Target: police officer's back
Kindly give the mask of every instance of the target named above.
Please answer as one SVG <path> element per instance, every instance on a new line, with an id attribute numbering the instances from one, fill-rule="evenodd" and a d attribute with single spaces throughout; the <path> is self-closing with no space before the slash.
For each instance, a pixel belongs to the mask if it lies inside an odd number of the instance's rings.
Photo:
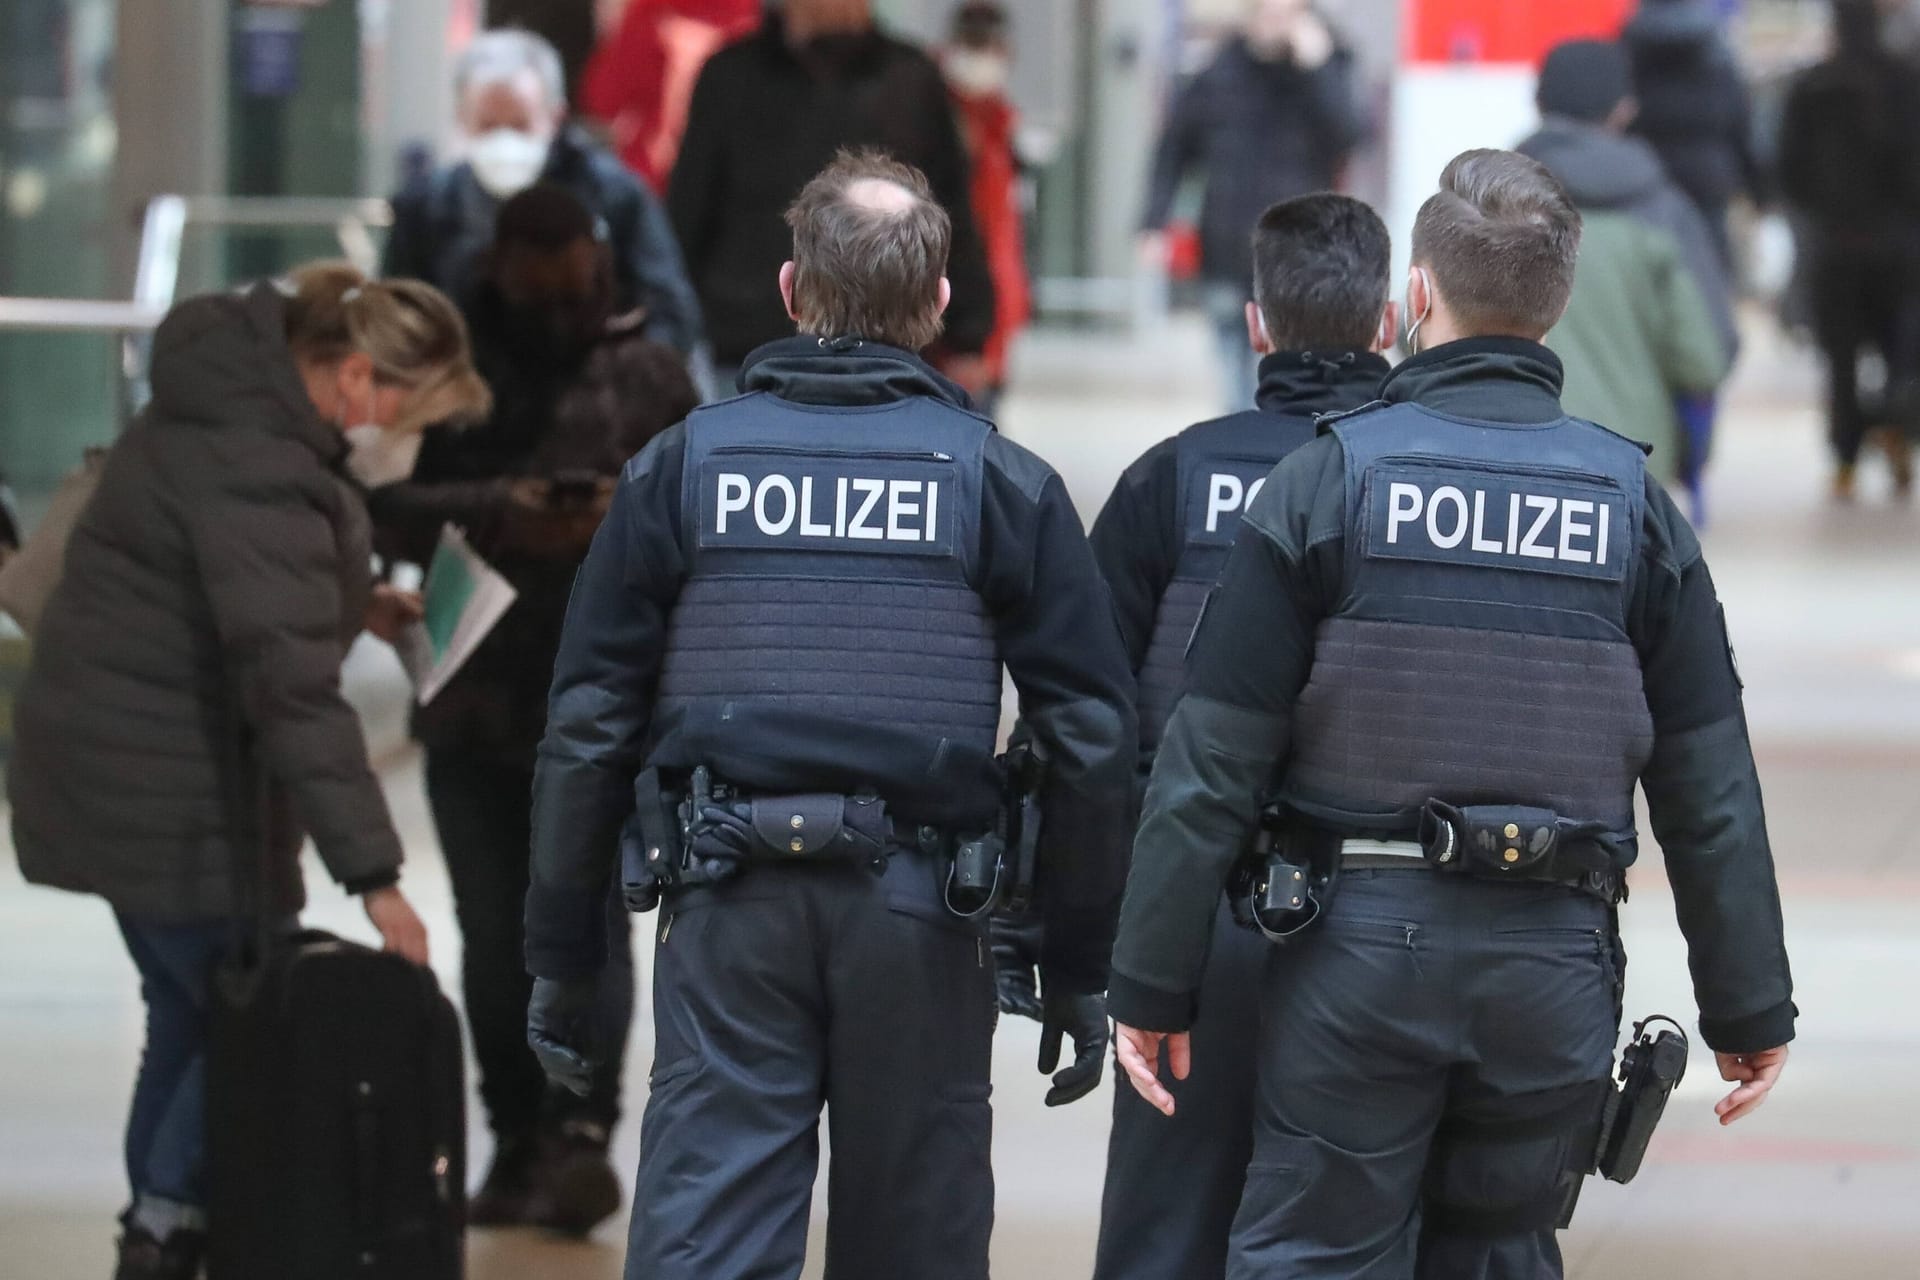
<path id="1" fill-rule="evenodd" d="M 1248 308 L 1248 340 L 1262 361 L 1255 409 L 1197 424 L 1150 450 L 1125 471 L 1091 531 L 1093 550 L 1110 587 L 1139 692 L 1142 782 L 1181 689 L 1186 645 L 1242 521 L 1276 462 L 1316 438 L 1315 418 L 1371 402 L 1390 365 L 1376 352 L 1392 342 L 1396 327 L 1388 301 L 1391 248 L 1388 232 L 1375 212 L 1352 198 L 1322 192 L 1282 202 L 1267 210 L 1252 233 L 1254 299 Z M 1260 974 L 1269 948 L 1252 932 L 1225 927 L 1214 931 L 1194 1033 L 1209 1070 L 1177 1087 L 1180 1110 L 1169 1120 L 1128 1087 L 1116 1089 L 1095 1280 L 1220 1277 L 1224 1270 L 1229 1227 L 1242 1194 L 1250 1150 Z"/>
<path id="2" fill-rule="evenodd" d="M 1700 547 L 1632 443 L 1560 411 L 1558 362 L 1540 343 L 1569 296 L 1580 221 L 1564 192 L 1538 164 L 1504 152 L 1470 152 L 1453 162 L 1416 224 L 1408 311 L 1433 345 L 1394 370 L 1378 407 L 1349 416 L 1280 464 L 1255 502 L 1194 645 L 1187 694 L 1170 720 L 1147 798 L 1109 990 L 1125 1067 L 1150 1101 L 1173 1106 L 1154 1076 L 1163 1047 L 1176 1077 L 1189 1068 L 1188 1027 L 1218 890 L 1257 824 L 1256 806 L 1276 767 L 1287 820 L 1281 848 L 1339 870 L 1322 918 L 1268 966 L 1253 1158 L 1234 1234 L 1229 1275 L 1559 1275 L 1554 1228 L 1591 1156 L 1620 1012 L 1612 907 L 1635 850 L 1632 786 L 1643 784 L 1689 946 L 1702 1032 L 1736 1091 L 1717 1108 L 1727 1122 L 1758 1106 L 1782 1066 L 1795 1019 L 1775 881 L 1735 671 Z"/>
<path id="3" fill-rule="evenodd" d="M 995 752 L 1004 662 L 1048 766 L 1038 888 L 1049 928 L 1043 967 L 1057 1023 L 1076 994 L 1101 992 L 1124 864 L 1135 732 L 1126 662 L 1080 522 L 1055 473 L 967 410 L 965 396 L 910 353 L 937 334 L 949 224 L 916 171 L 873 156 L 841 157 L 794 204 L 795 259 L 780 280 L 804 336 L 762 348 L 745 366 L 742 397 L 697 412 L 634 459 L 577 585 L 557 670 L 537 783 L 528 965 L 539 978 L 530 1030 L 550 1069 L 578 1080 L 594 1048 L 588 998 L 604 954 L 596 912 L 622 831 L 663 889 L 656 961 L 656 1054 L 627 1274 L 657 1280 L 800 1274 L 822 1103 L 833 1123 L 828 1274 L 984 1278 L 992 1207 L 987 1091 L 995 989 L 981 925 L 956 913 L 980 902 L 954 866 L 995 832 L 1003 802 Z"/>

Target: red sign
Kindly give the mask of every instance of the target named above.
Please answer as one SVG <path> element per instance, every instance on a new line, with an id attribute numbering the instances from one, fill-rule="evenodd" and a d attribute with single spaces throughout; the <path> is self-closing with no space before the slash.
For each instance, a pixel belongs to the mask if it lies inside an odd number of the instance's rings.
<path id="1" fill-rule="evenodd" d="M 1407 0 L 1408 61 L 1422 63 L 1518 63 L 1537 66 L 1551 48 L 1565 40 L 1584 38 L 1614 38 L 1636 6 L 1634 0 Z"/>

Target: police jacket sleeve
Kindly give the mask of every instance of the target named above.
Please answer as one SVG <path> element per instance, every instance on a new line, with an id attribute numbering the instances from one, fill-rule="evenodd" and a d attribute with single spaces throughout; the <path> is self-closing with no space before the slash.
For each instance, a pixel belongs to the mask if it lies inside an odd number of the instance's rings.
<path id="1" fill-rule="evenodd" d="M 1019 692 L 1022 718 L 1045 752 L 1048 764 L 1036 891 L 1046 926 L 1040 966 L 1046 982 L 1064 991 L 1091 992 L 1105 989 L 1116 913 L 1125 875 L 1137 733 L 1129 668 L 1115 627 L 1110 599 L 1091 555 L 1084 530 L 1061 479 L 1037 459 L 998 436 L 991 437 L 985 479 L 982 548 L 987 598 L 1004 662 Z"/>
<path id="2" fill-rule="evenodd" d="M 667 617 L 685 574 L 677 530 L 684 428 L 667 431 L 630 463 L 578 577 L 569 603 L 549 701 L 548 728 L 538 752 L 533 794 L 530 886 L 526 906 L 526 964 L 536 977 L 567 979 L 597 974 L 607 959 L 604 915 L 622 829 L 633 808 L 633 782 L 644 766 L 645 746 Z"/>
<path id="3" fill-rule="evenodd" d="M 1175 540 L 1176 473 L 1174 448 L 1171 440 L 1155 447 L 1124 472 L 1091 529 L 1089 539 L 1097 565 L 1110 591 L 1131 671 L 1137 676 L 1151 642 L 1160 601 L 1172 579 L 1180 552 Z"/>
<path id="4" fill-rule="evenodd" d="M 1777 884 L 1738 680 L 1720 604 L 1697 541 L 1659 482 L 1648 480 L 1648 543 L 1629 627 L 1640 655 L 1655 734 L 1654 750 L 1642 778 L 1654 831 L 1664 855 L 1680 926 L 1686 937 L 1703 1038 L 1715 1051 L 1746 1054 L 1786 1043 L 1794 1037 L 1795 1009 Z"/>
<path id="5" fill-rule="evenodd" d="M 1232 866 L 1255 832 L 1261 800 L 1287 752 L 1292 707 L 1312 668 L 1316 628 L 1337 585 L 1341 546 L 1341 454 L 1330 435 L 1293 454 L 1274 471 L 1247 516 L 1200 622 L 1188 660 L 1187 691 L 1175 709 L 1156 758 L 1134 851 L 1114 955 L 1108 1007 L 1116 1020 L 1136 1028 L 1181 1032 L 1192 1024 L 1220 894 Z"/>

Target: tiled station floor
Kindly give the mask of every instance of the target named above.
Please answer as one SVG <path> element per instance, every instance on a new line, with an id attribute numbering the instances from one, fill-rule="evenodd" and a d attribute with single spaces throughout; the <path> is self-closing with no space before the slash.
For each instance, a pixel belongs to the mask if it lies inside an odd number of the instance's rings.
<path id="1" fill-rule="evenodd" d="M 1707 546 L 1732 624 L 1767 796 L 1804 1019 L 1790 1067 L 1770 1106 L 1734 1130 L 1719 1130 L 1709 1109 L 1720 1088 L 1709 1057 L 1698 1055 L 1641 1178 L 1630 1187 L 1591 1185 L 1566 1245 L 1572 1275 L 1593 1280 L 1649 1277 L 1892 1280 L 1920 1275 L 1920 847 L 1920 512 L 1887 502 L 1884 474 L 1868 473 L 1856 507 L 1830 506 L 1806 359 L 1757 329 L 1721 433 Z M 112 1217 L 124 1196 L 117 1145 L 140 1034 L 135 980 L 105 907 L 24 887 L 8 855 L 0 854 L 0 1275 L 10 1280 L 103 1280 L 110 1272 Z M 1086 335 L 1042 335 L 1022 353 L 1022 389 L 1007 404 L 1008 431 L 1056 461 L 1089 518 L 1122 465 L 1156 439 L 1208 410 L 1212 364 L 1200 329 L 1177 326 L 1149 343 Z M 1089 1272 L 1108 1112 L 1106 1091 L 1070 1109 L 1047 1111 L 1033 1063 L 1037 1029 L 1014 1022 L 996 1045 L 997 1276 L 1004 1280 L 1066 1280 Z M 434 962 L 451 989 L 459 957 L 447 890 L 421 797 L 418 762 L 399 741 L 402 691 L 381 655 L 360 654 L 353 671 L 413 859 L 407 880 L 434 929 Z M 1632 958 L 1628 1011 L 1692 1014 L 1682 948 L 1655 852 L 1646 853 L 1625 918 Z M 585 1245 L 561 1245 L 519 1233 L 474 1236 L 473 1280 L 610 1280 L 620 1274 L 620 1223 Z M 370 930 L 316 873 L 313 921 L 361 938 Z M 650 1018 L 643 999 L 628 1080 L 636 1111 L 645 1088 Z M 637 1123 L 619 1133 L 619 1164 L 634 1167 Z M 484 1134 L 474 1135 L 475 1164 L 487 1155 Z"/>

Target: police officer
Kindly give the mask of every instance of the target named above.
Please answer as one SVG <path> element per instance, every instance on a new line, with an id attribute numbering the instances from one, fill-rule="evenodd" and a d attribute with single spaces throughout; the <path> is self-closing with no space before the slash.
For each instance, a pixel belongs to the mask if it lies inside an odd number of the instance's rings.
<path id="1" fill-rule="evenodd" d="M 1182 683 L 1185 646 L 1249 503 L 1258 496 L 1274 463 L 1314 439 L 1316 415 L 1354 409 L 1371 400 L 1390 368 L 1379 352 L 1397 336 L 1396 306 L 1388 302 L 1391 249 L 1387 229 L 1369 206 L 1345 196 L 1315 193 L 1268 208 L 1252 234 L 1254 302 L 1246 308 L 1248 338 L 1261 363 L 1256 409 L 1196 425 L 1151 449 L 1124 473 L 1092 530 L 1094 553 L 1110 586 L 1139 689 L 1141 769 L 1149 768 Z M 1223 906 L 1205 962 L 1196 1053 L 1210 1069 L 1171 1088 L 1180 1105 L 1173 1119 L 1164 1118 L 1129 1088 L 1116 1089 L 1096 1274 L 1098 1279 L 1222 1276 L 1229 1229 L 1241 1197 L 1250 1152 L 1259 982 L 1268 948 L 1256 933 L 1230 927 Z"/>
<path id="2" fill-rule="evenodd" d="M 1047 927 L 1043 969 L 1048 1037 L 1073 1036 L 1078 1060 L 1056 1080 L 1056 1101 L 1098 1082 L 1107 1029 L 1100 999 L 1125 865 L 1135 726 L 1126 660 L 1082 527 L 1059 477 L 968 410 L 965 395 L 911 353 L 938 335 L 950 225 L 918 171 L 869 153 L 843 156 L 806 186 L 789 213 L 795 248 L 779 284 L 802 336 L 763 347 L 745 366 L 742 397 L 696 412 L 633 460 L 577 584 L 560 654 L 536 784 L 527 963 L 537 978 L 529 1036 L 555 1078 L 582 1087 L 605 1052 L 592 1013 L 605 947 L 599 902 L 626 825 L 666 873 L 655 963 L 656 1050 L 626 1274 L 656 1280 L 797 1276 L 801 1270 L 823 1102 L 832 1126 L 827 1269 L 835 1277 L 985 1278 L 992 1213 L 988 1096 L 995 979 L 961 857 L 995 829 L 1002 800 L 994 757 L 1004 661 L 1048 766 L 1039 880 Z"/>
<path id="3" fill-rule="evenodd" d="M 1777 889 L 1735 671 L 1718 603 L 1698 544 L 1633 443 L 1561 412 L 1559 363 L 1541 343 L 1570 294 L 1581 221 L 1562 188 L 1531 159 L 1478 150 L 1453 160 L 1415 223 L 1408 299 L 1413 355 L 1383 385 L 1383 404 L 1344 417 L 1277 467 L 1251 508 L 1193 646 L 1186 693 L 1166 729 L 1136 846 L 1109 991 L 1123 1067 L 1150 1103 L 1177 1115 L 1161 1066 L 1176 1080 L 1220 1069 L 1193 1050 L 1190 1033 L 1220 886 L 1257 825 L 1256 806 L 1276 771 L 1289 822 L 1281 848 L 1339 868 L 1320 920 L 1271 957 L 1263 987 L 1254 1150 L 1232 1239 L 1229 1277 L 1560 1276 L 1555 1227 L 1590 1157 L 1620 1012 L 1612 910 L 1635 849 L 1632 787 L 1643 784 L 1689 946 L 1702 1034 L 1735 1088 L 1715 1109 L 1726 1124 L 1758 1107 L 1783 1067 L 1795 1020 Z"/>

